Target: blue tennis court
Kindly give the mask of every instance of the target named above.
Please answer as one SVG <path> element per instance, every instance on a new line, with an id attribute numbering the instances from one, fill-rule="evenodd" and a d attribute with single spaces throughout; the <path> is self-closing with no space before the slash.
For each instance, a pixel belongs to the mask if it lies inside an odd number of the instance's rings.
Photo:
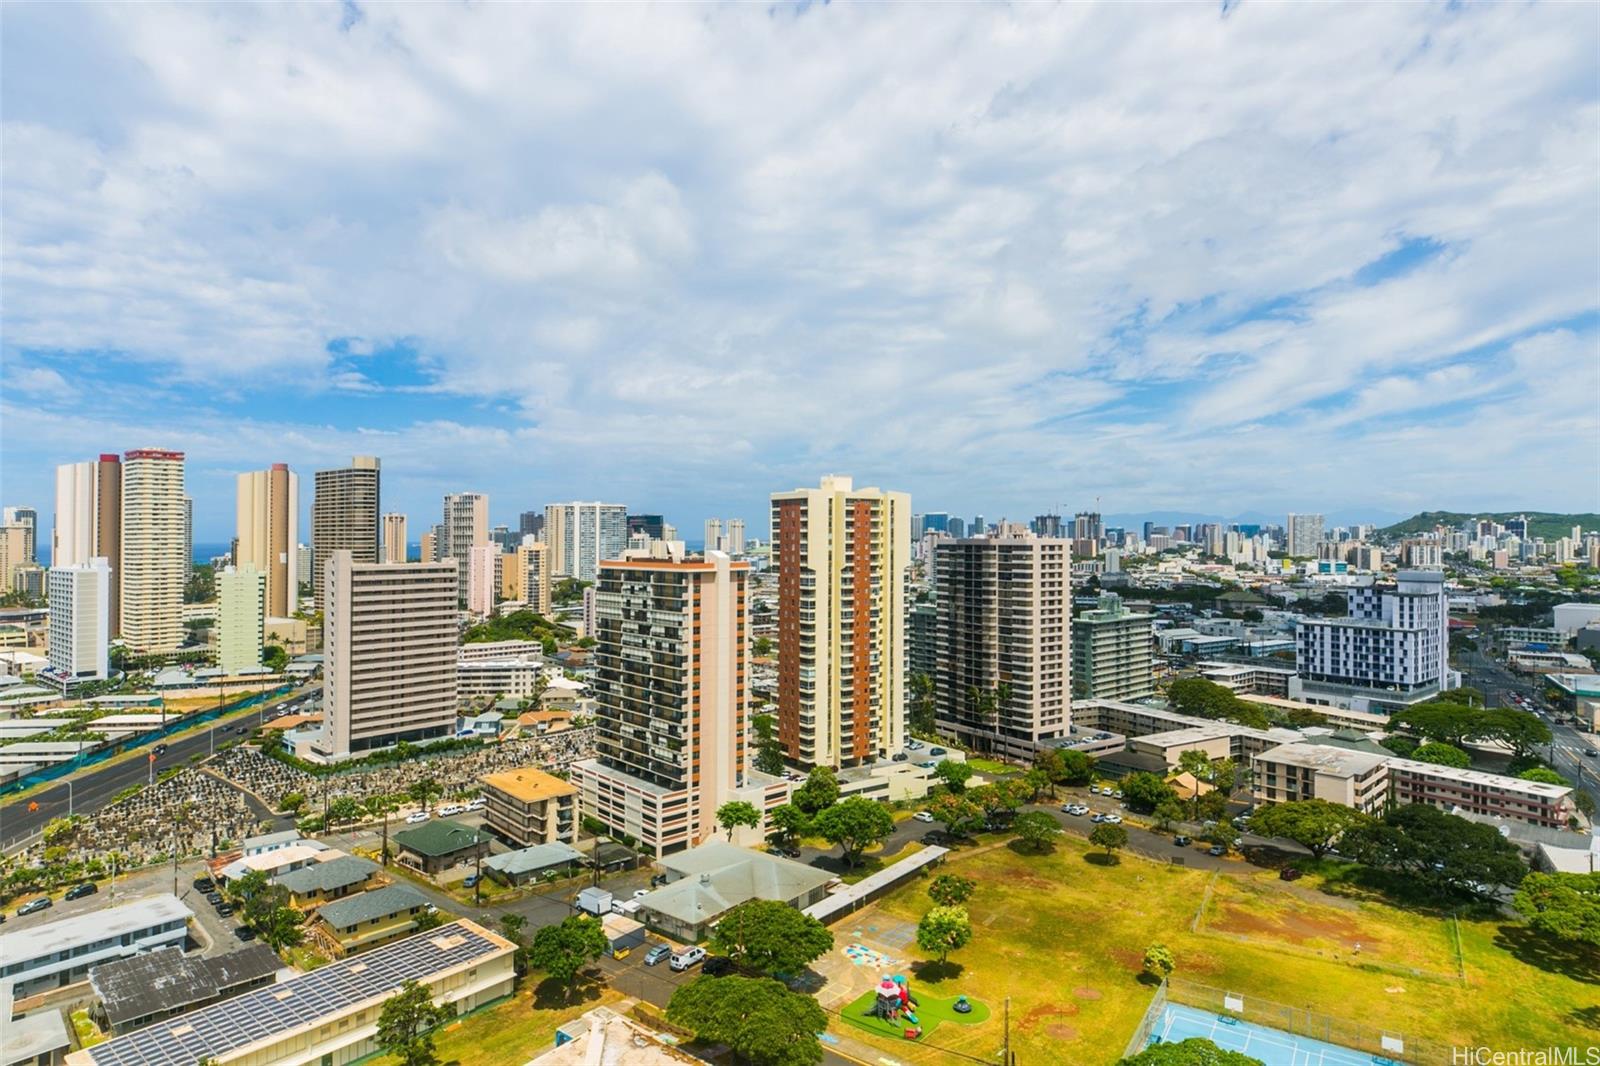
<path id="1" fill-rule="evenodd" d="M 1176 1042 L 1193 1037 L 1205 1037 L 1223 1049 L 1244 1052 L 1260 1060 L 1267 1066 L 1369 1066 L 1391 1062 L 1386 1058 L 1261 1026 L 1238 1019 L 1182 1005 L 1167 1003 L 1152 1031 L 1152 1041 Z"/>

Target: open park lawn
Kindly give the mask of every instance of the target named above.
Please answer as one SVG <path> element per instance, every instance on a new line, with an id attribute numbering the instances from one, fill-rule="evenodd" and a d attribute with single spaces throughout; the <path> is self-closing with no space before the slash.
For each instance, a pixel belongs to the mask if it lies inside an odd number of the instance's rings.
<path id="1" fill-rule="evenodd" d="M 612 1003 L 622 998 L 621 994 L 598 984 L 581 985 L 569 1005 L 561 1002 L 560 995 L 533 975 L 508 999 L 447 1024 L 434 1036 L 438 1060 L 446 1066 L 494 1066 L 526 1062 L 553 1045 L 555 1029 L 596 1006 Z M 399 1059 L 386 1055 L 371 1060 L 372 1066 L 398 1066 Z"/>
<path id="2" fill-rule="evenodd" d="M 1175 868 L 1128 855 L 1108 866 L 1081 841 L 1065 836 L 1048 855 L 1020 854 L 1008 846 L 948 860 L 946 870 L 976 879 L 978 891 L 968 905 L 974 924 L 974 942 L 951 955 L 948 967 L 897 960 L 897 968 L 908 967 L 918 997 L 970 996 L 990 1006 L 990 1021 L 973 1026 L 940 1025 L 929 1042 L 987 1059 L 999 1048 L 1001 1004 L 1009 995 L 1012 1041 L 1021 1062 L 1115 1063 L 1151 1000 L 1154 987 L 1140 980 L 1143 951 L 1154 942 L 1166 943 L 1176 955 L 1178 976 L 1245 996 L 1341 1017 L 1439 1046 L 1541 1047 L 1600 1041 L 1600 952 L 1561 950 L 1507 920 L 1461 919 L 1459 933 L 1466 978 L 1460 980 L 1452 921 L 1373 902 L 1323 894 L 1314 874 L 1288 885 L 1267 870 L 1242 878 Z M 931 904 L 920 878 L 886 896 L 876 908 L 885 919 L 915 922 Z M 851 1034 L 865 1037 L 907 1062 L 923 1062 L 906 1041 L 874 1037 L 852 1025 Z M 1207 900 L 1198 932 L 1191 929 L 1203 899 Z"/>

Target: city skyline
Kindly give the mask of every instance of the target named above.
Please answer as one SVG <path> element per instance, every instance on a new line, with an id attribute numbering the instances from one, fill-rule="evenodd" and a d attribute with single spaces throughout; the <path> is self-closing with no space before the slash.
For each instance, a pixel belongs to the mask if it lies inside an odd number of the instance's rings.
<path id="1" fill-rule="evenodd" d="M 1559 440 L 1578 458 L 1600 451 L 1597 268 L 1594 256 L 1592 23 L 1583 7 L 1361 7 L 1333 23 L 1295 6 L 1187 7 L 1152 20 L 1129 8 L 658 8 L 637 19 L 599 8 L 444 8 L 20 7 L 8 12 L 3 58 L 8 154 L 3 429 L 6 501 L 48 508 L 55 464 L 151 445 L 185 451 L 198 540 L 229 536 L 235 475 L 280 460 L 305 475 L 369 453 L 384 459 L 384 508 L 423 524 L 446 492 L 487 492 L 495 525 L 554 500 L 613 499 L 697 531 L 706 516 L 742 517 L 759 536 L 767 493 L 836 472 L 912 495 L 914 505 L 1025 518 L 1044 508 L 1231 511 L 1600 510 L 1600 487 L 1559 465 L 1526 462 Z M 872 62 L 824 62 L 842 42 Z"/>

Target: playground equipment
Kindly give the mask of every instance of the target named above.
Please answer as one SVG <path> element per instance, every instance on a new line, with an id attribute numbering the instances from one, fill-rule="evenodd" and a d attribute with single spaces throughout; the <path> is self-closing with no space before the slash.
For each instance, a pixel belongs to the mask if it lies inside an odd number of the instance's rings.
<path id="1" fill-rule="evenodd" d="M 953 1011 L 960 1014 L 969 1014 L 972 1010 L 972 1006 L 965 995 L 961 994 L 957 998 L 956 1002 L 952 1006 Z"/>
<path id="2" fill-rule="evenodd" d="M 875 999 L 868 1014 L 892 1023 L 902 1021 L 908 1023 L 903 1032 L 905 1039 L 919 1039 L 922 1033 L 916 1012 L 917 1002 L 911 995 L 909 985 L 903 975 L 882 978 L 877 987 Z"/>

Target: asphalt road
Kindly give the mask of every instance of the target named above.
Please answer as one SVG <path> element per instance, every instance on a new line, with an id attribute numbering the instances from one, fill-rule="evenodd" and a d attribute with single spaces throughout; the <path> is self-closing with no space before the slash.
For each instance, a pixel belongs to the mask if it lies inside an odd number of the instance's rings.
<path id="1" fill-rule="evenodd" d="M 27 841 L 52 819 L 73 813 L 90 814 L 107 805 L 119 792 L 131 786 L 150 782 L 153 766 L 144 756 L 98 766 L 21 798 L 10 799 L 0 806 L 0 848 L 8 850 Z M 306 698 L 315 696 L 320 687 L 293 693 L 286 702 L 263 704 L 244 715 L 235 715 L 168 742 L 166 751 L 154 759 L 154 773 L 189 765 L 192 755 L 204 759 L 216 749 L 241 740 L 268 710 L 276 712 L 296 705 Z"/>
<path id="2" fill-rule="evenodd" d="M 1488 707 L 1516 707 L 1511 697 L 1515 694 L 1530 700 L 1535 711 L 1552 731 L 1553 740 L 1549 748 L 1541 752 L 1560 775 L 1576 783 L 1600 806 L 1600 747 L 1593 736 L 1555 721 L 1552 708 L 1543 700 L 1537 678 L 1517 674 L 1482 651 L 1475 649 L 1461 652 L 1457 662 L 1464 675 L 1464 684 L 1483 690 Z"/>

